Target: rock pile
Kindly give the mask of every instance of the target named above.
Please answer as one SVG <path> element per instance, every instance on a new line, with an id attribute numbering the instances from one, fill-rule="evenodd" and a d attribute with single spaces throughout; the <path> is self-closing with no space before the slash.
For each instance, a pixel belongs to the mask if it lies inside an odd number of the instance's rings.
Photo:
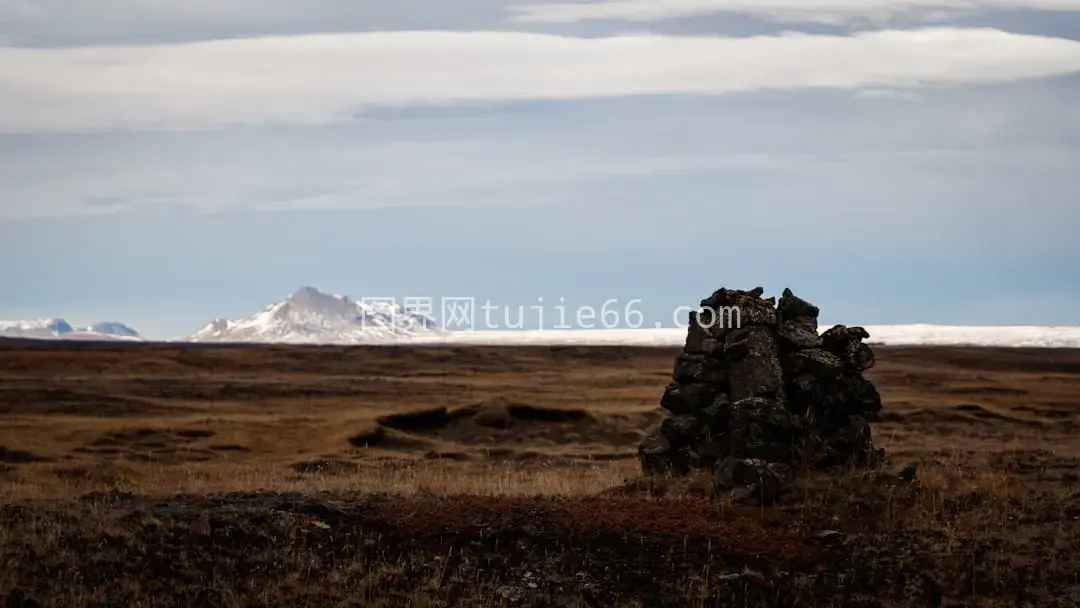
<path id="1" fill-rule="evenodd" d="M 876 387 L 861 374 L 875 364 L 872 350 L 862 341 L 870 336 L 864 328 L 839 325 L 819 334 L 818 323 L 819 309 L 785 289 L 778 303 L 775 298 L 763 298 L 763 288 L 746 291 L 720 289 L 701 302 L 701 308 L 691 315 L 684 351 L 675 361 L 672 381 L 667 387 L 659 404 L 670 413 L 657 431 L 639 445 L 639 458 L 646 474 L 684 475 L 701 468 L 711 471 L 717 489 L 730 492 L 736 500 L 770 504 L 776 502 L 801 468 L 824 469 L 848 465 L 870 465 L 879 461 L 884 452 L 874 449 L 866 415 L 883 407 Z"/>

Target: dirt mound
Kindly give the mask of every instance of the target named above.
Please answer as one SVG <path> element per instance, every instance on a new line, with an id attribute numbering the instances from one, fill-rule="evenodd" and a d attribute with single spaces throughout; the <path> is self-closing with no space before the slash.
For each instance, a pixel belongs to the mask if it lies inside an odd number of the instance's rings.
<path id="1" fill-rule="evenodd" d="M 506 410 L 506 419 L 513 421 L 552 422 L 576 422 L 588 420 L 592 420 L 593 416 L 584 410 L 576 409 L 559 409 L 539 407 L 526 404 L 512 404 L 501 407 L 495 406 L 496 411 Z"/>
<path id="2" fill-rule="evenodd" d="M 49 459 L 40 457 L 28 451 L 12 449 L 0 444 L 0 463 L 11 464 L 23 464 L 37 462 L 45 462 L 51 460 Z"/>
<path id="3" fill-rule="evenodd" d="M 641 438 L 641 421 L 631 416 L 602 416 L 582 409 L 554 408 L 508 401 L 489 401 L 454 409 L 442 407 L 388 415 L 377 419 L 379 427 L 459 445 L 484 447 L 514 445 L 555 446 L 584 445 L 598 445 L 624 447 L 632 445 Z"/>
<path id="4" fill-rule="evenodd" d="M 378 448 L 390 450 L 401 450 L 405 451 L 426 450 L 431 448 L 431 443 L 421 438 L 416 437 L 381 426 L 376 426 L 365 430 L 347 439 L 350 445 L 356 448 Z"/>
<path id="5" fill-rule="evenodd" d="M 441 429 L 450 423 L 452 418 L 448 409 L 444 407 L 412 411 L 384 416 L 377 419 L 378 424 L 388 428 L 408 432 L 424 432 Z"/>
<path id="6" fill-rule="evenodd" d="M 216 433 L 205 429 L 180 429 L 145 427 L 137 427 L 108 431 L 86 445 L 73 451 L 81 453 L 141 462 L 173 463 L 188 462 L 202 462 L 212 460 L 220 456 L 220 446 L 216 449 L 195 445 L 199 440 L 212 438 Z"/>
<path id="7" fill-rule="evenodd" d="M 207 446 L 208 449 L 219 452 L 251 452 L 250 448 L 237 444 L 214 444 Z"/>
<path id="8" fill-rule="evenodd" d="M 348 439 L 349 444 L 357 448 L 373 448 L 421 455 L 426 459 L 468 461 L 480 459 L 521 462 L 538 462 L 608 461 L 635 458 L 637 452 L 630 451 L 644 435 L 642 429 L 659 416 L 657 412 L 597 414 L 582 409 L 546 407 L 497 398 L 457 408 L 436 407 L 389 414 L 377 418 L 374 426 Z"/>

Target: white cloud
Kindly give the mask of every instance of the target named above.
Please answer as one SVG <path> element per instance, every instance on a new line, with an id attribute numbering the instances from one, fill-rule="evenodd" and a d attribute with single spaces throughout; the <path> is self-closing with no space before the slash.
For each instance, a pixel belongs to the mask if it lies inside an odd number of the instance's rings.
<path id="1" fill-rule="evenodd" d="M 1020 9 L 1071 12 L 1080 11 L 1080 0 L 597 0 L 593 1 L 527 4 L 507 7 L 517 15 L 512 19 L 517 22 L 566 23 L 590 20 L 654 21 L 719 13 L 739 13 L 772 20 L 791 22 L 813 22 L 831 24 L 844 24 L 856 21 L 886 22 L 901 15 L 928 21 L 941 21 L 960 14 L 997 10 Z"/>
<path id="2" fill-rule="evenodd" d="M 472 30 L 496 27 L 505 21 L 504 6 L 508 0 L 455 0 L 451 2 L 432 2 L 425 0 L 220 0 L 0 0 L 0 33 L 23 46 L 74 46 L 94 44 L 170 43 L 253 36 L 419 29 Z"/>
<path id="3" fill-rule="evenodd" d="M 651 94 L 714 94 L 821 87 L 844 89 L 997 83 L 1080 72 L 1080 42 L 984 29 L 937 28 L 911 31 L 876 31 L 845 37 L 792 34 L 746 38 L 640 36 L 581 38 L 510 32 L 393 32 L 236 39 L 169 45 L 62 48 L 0 48 L 0 132 L 18 132 L 198 128 L 232 123 L 326 123 L 349 119 L 370 106 L 540 99 L 576 99 Z"/>

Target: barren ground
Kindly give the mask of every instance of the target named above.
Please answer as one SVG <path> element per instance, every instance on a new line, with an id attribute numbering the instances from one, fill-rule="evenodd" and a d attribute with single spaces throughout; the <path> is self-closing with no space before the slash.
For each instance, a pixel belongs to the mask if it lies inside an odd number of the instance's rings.
<path id="1" fill-rule="evenodd" d="M 248 347 L 0 342 L 0 597 L 10 606 L 937 606 L 1078 606 L 1080 597 L 1080 350 L 875 347 L 879 365 L 869 372 L 887 406 L 873 428 L 876 441 L 890 453 L 889 472 L 916 463 L 920 482 L 916 489 L 865 480 L 860 473 L 805 477 L 783 507 L 739 510 L 714 497 L 706 479 L 659 483 L 638 479 L 635 446 L 663 417 L 657 405 L 679 350 L 623 347 Z"/>

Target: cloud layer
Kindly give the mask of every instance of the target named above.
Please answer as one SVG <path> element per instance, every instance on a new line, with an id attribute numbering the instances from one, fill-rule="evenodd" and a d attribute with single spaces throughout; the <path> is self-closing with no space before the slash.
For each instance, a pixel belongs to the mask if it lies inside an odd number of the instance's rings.
<path id="1" fill-rule="evenodd" d="M 588 20 L 621 20 L 643 22 L 720 13 L 736 13 L 785 22 L 811 22 L 831 24 L 844 24 L 861 21 L 884 22 L 901 17 L 925 21 L 938 21 L 965 14 L 1001 10 L 1080 11 L 1080 0 L 663 0 L 597 0 L 590 2 L 569 2 L 526 4 L 507 7 L 515 15 L 513 21 L 528 23 L 569 23 Z"/>
<path id="2" fill-rule="evenodd" d="M 1012 34 L 996 30 L 935 28 L 911 31 L 873 31 L 846 37 L 795 34 L 746 38 L 639 36 L 584 38 L 509 32 L 391 32 L 236 39 L 169 45 L 37 49 L 0 47 L 0 132 L 18 132 L 197 128 L 226 124 L 278 123 L 309 124 L 346 120 L 370 106 L 545 99 L 575 99 L 654 94 L 712 94 L 809 88 L 857 89 L 879 87 L 995 83 L 1080 72 L 1080 41 Z"/>
<path id="3" fill-rule="evenodd" d="M 174 43 L 240 37 L 402 30 L 478 30 L 501 28 L 508 16 L 502 9 L 509 0 L 455 0 L 451 2 L 433 2 L 426 0 L 209 0 L 0 0 L 0 37 L 20 46 L 68 46 L 98 44 L 133 44 Z"/>

